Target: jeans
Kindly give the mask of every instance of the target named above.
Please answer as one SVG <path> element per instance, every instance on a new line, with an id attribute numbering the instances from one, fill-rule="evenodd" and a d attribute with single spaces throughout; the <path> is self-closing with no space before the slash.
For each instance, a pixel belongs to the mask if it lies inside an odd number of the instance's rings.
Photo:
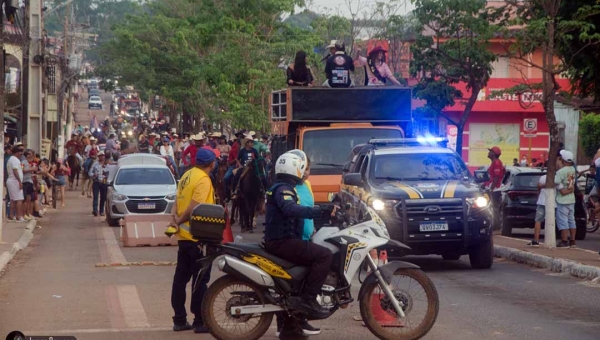
<path id="1" fill-rule="evenodd" d="M 229 166 L 229 167 L 224 177 L 224 181 L 226 181 L 226 182 L 230 180 L 233 174 L 233 170 L 236 168 L 233 166 Z"/>
<path id="2" fill-rule="evenodd" d="M 559 230 L 576 229 L 576 225 L 574 215 L 574 204 L 557 204 L 556 215 L 556 223 Z"/>
<path id="3" fill-rule="evenodd" d="M 106 201 L 107 195 L 107 185 L 94 180 L 92 188 L 93 190 L 93 213 L 98 214 L 96 213 L 104 214 L 104 209 Z M 97 201 L 100 197 L 100 202 Z M 99 202 L 100 204 L 98 207 Z"/>
<path id="4" fill-rule="evenodd" d="M 192 280 L 192 293 L 190 310 L 195 316 L 194 325 L 203 325 L 201 313 L 202 301 L 207 289 L 207 285 L 210 279 L 210 274 L 211 268 L 209 265 L 208 270 L 198 283 L 196 283 L 198 274 L 201 268 L 198 260 L 202 258 L 202 254 L 196 242 L 190 241 L 180 240 L 177 258 L 177 263 L 172 288 L 171 302 L 175 315 L 173 318 L 173 322 L 178 325 L 184 325 L 187 321 L 187 314 L 185 306 L 186 296 L 186 287 L 191 278 Z"/>

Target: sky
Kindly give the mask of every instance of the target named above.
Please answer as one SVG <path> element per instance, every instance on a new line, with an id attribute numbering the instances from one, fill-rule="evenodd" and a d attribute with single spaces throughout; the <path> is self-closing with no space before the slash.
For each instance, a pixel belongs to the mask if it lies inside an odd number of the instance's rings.
<path id="1" fill-rule="evenodd" d="M 350 16 L 348 8 L 347 3 L 349 1 L 354 5 L 352 6 L 357 6 L 359 2 L 366 5 L 374 5 L 378 2 L 389 2 L 389 0 L 313 0 L 309 0 L 306 2 L 312 1 L 312 4 L 308 6 L 312 10 L 319 13 L 338 14 L 338 10 L 341 15 L 348 17 Z M 406 5 L 402 6 L 401 10 L 399 14 L 404 14 L 411 11 L 414 7 L 410 0 L 406 0 Z"/>

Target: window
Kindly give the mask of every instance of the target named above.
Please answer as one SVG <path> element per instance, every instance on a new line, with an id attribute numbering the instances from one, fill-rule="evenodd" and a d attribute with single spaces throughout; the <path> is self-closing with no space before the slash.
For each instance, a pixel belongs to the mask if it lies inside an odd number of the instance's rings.
<path id="1" fill-rule="evenodd" d="M 494 61 L 492 64 L 493 72 L 492 70 L 491 78 L 508 78 L 509 76 L 509 59 L 505 57 L 498 57 L 498 60 Z"/>
<path id="2" fill-rule="evenodd" d="M 165 168 L 129 168 L 127 169 L 122 169 L 118 172 L 115 185 L 174 185 L 175 183 L 174 179 L 169 169 Z"/>
<path id="3" fill-rule="evenodd" d="M 358 173 L 362 167 L 363 166 L 363 162 L 365 158 L 365 155 L 360 155 L 356 164 L 354 168 L 354 173 Z"/>
<path id="4" fill-rule="evenodd" d="M 366 174 L 367 167 L 369 162 L 369 158 L 367 157 L 366 156 L 361 167 L 360 172 L 362 177 L 365 178 Z"/>
<path id="5" fill-rule="evenodd" d="M 431 154 L 400 154 L 376 156 L 372 171 L 375 179 L 394 180 L 458 180 L 470 175 L 469 172 L 462 161 L 454 154 L 447 153 Z"/>

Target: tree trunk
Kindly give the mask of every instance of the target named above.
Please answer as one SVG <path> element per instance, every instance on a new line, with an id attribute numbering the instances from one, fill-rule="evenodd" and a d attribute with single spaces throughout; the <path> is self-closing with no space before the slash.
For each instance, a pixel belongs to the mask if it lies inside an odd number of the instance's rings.
<path id="1" fill-rule="evenodd" d="M 478 95 L 482 87 L 475 85 L 477 86 L 472 86 L 471 91 L 471 95 L 465 105 L 465 108 L 462 115 L 460 120 L 457 126 L 457 134 L 456 151 L 462 158 L 463 136 L 463 132 L 471 112 L 477 100 Z"/>

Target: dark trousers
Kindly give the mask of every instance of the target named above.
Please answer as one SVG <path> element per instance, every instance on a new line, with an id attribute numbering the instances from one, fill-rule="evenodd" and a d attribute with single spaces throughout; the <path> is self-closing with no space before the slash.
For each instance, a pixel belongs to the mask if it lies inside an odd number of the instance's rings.
<path id="1" fill-rule="evenodd" d="M 495 230 L 499 229 L 500 225 L 499 217 L 500 213 L 500 210 L 502 202 L 502 192 L 500 191 L 491 191 L 490 194 L 491 203 L 493 214 L 493 221 L 494 225 L 492 226 L 494 230 Z"/>
<path id="2" fill-rule="evenodd" d="M 304 241 L 300 239 L 286 239 L 282 240 L 274 240 L 266 242 L 265 247 L 272 254 L 299 265 L 312 267 L 310 272 L 305 280 L 305 284 L 302 296 L 307 299 L 315 299 L 320 292 L 329 272 L 332 259 L 332 254 L 329 249 L 313 243 L 309 241 Z"/>
<path id="3" fill-rule="evenodd" d="M 207 289 L 207 285 L 210 279 L 210 275 L 211 267 L 209 266 L 207 271 L 198 283 L 197 278 L 201 266 L 197 261 L 202 258 L 202 252 L 198 247 L 196 242 L 190 241 L 183 241 L 179 240 L 179 245 L 176 268 L 172 288 L 171 302 L 175 315 L 173 318 L 174 324 L 183 325 L 187 322 L 187 314 L 185 306 L 186 296 L 186 287 L 191 278 L 192 280 L 191 313 L 195 315 L 194 324 L 199 325 L 203 324 L 201 313 L 202 301 Z"/>
<path id="4" fill-rule="evenodd" d="M 93 196 L 93 212 L 96 213 L 101 212 L 99 213 L 104 214 L 107 195 L 107 185 L 103 183 L 97 182 L 99 181 L 94 181 L 92 186 Z"/>

